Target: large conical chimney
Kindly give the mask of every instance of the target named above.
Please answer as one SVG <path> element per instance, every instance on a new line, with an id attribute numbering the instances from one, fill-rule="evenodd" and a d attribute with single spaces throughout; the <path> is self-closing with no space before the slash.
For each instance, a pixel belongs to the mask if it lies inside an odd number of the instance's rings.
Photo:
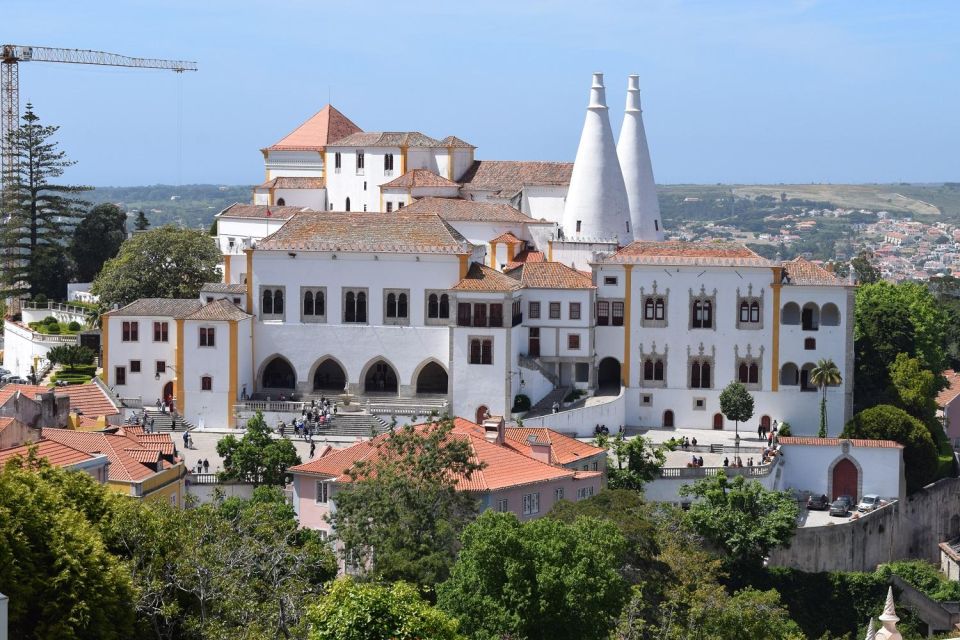
<path id="1" fill-rule="evenodd" d="M 638 75 L 629 75 L 625 114 L 617 146 L 617 152 L 625 184 L 628 199 L 633 236 L 634 240 L 663 240 L 663 229 L 649 151 L 643 123 L 640 102 L 639 79 Z"/>
<path id="2" fill-rule="evenodd" d="M 563 214 L 563 233 L 567 239 L 584 238 L 612 240 L 617 239 L 623 244 L 629 243 L 633 238 L 630 228 L 629 205 L 610 124 L 602 73 L 594 73 L 589 104 L 572 174 Z"/>

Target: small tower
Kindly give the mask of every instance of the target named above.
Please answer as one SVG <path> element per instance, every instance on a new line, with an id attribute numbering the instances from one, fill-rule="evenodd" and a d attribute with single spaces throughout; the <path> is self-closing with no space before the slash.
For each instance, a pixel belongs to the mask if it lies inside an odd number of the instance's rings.
<path id="1" fill-rule="evenodd" d="M 888 592 L 883 613 L 877 618 L 881 621 L 882 628 L 878 630 L 875 636 L 875 640 L 902 640 L 902 636 L 896 627 L 896 623 L 900 620 L 896 614 L 892 590 L 892 587 L 888 587 Z"/>
<path id="2" fill-rule="evenodd" d="M 586 239 L 618 240 L 620 244 L 627 244 L 633 240 L 627 195 L 614 141 L 605 96 L 602 73 L 594 73 L 586 117 L 571 177 L 562 220 L 563 235 L 567 240 Z"/>
<path id="3" fill-rule="evenodd" d="M 876 630 L 872 616 L 869 621 L 866 635 L 864 640 L 876 640 Z"/>
<path id="4" fill-rule="evenodd" d="M 625 114 L 617 146 L 617 150 L 628 199 L 633 236 L 633 240 L 660 241 L 664 239 L 663 228 L 649 150 L 644 127 L 640 102 L 639 75 L 629 75 Z"/>

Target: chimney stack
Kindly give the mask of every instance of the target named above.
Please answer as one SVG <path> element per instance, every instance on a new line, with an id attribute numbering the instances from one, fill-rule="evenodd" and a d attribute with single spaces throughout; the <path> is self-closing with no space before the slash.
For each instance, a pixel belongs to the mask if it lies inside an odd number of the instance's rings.
<path id="1" fill-rule="evenodd" d="M 625 114 L 617 146 L 617 152 L 624 180 L 629 206 L 633 240 L 663 241 L 663 228 L 648 146 L 643 123 L 640 102 L 639 75 L 629 75 Z"/>

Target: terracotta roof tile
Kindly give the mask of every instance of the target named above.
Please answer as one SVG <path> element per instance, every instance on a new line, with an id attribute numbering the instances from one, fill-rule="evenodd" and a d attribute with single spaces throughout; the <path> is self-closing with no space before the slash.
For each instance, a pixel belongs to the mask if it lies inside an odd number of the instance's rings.
<path id="1" fill-rule="evenodd" d="M 335 108 L 328 104 L 322 109 L 278 142 L 267 149 L 270 150 L 320 150 L 326 147 L 330 142 L 362 130 Z"/>
<path id="2" fill-rule="evenodd" d="M 692 243 L 676 241 L 657 242 L 653 241 L 638 241 L 625 246 L 611 256 L 601 260 L 607 263 L 616 263 L 666 265 L 727 266 L 743 266 L 770 267 L 774 263 L 763 258 L 744 245 L 727 242 L 705 243 Z"/>
<path id="3" fill-rule="evenodd" d="M 224 283 L 219 282 L 215 283 L 205 283 L 201 286 L 200 293 L 206 293 L 241 294 L 246 294 L 246 285 L 235 283 Z"/>
<path id="4" fill-rule="evenodd" d="M 543 220 L 537 220 L 529 217 L 515 208 L 505 204 L 488 202 L 466 200 L 455 198 L 424 197 L 417 200 L 404 208 L 404 211 L 420 213 L 435 213 L 445 220 L 452 221 L 503 222 L 522 224 L 553 224 Z"/>
<path id="5" fill-rule="evenodd" d="M 62 443 L 77 449 L 91 453 L 101 453 L 107 455 L 110 461 L 109 476 L 110 481 L 131 482 L 137 482 L 154 475 L 154 471 L 132 457 L 126 449 L 137 448 L 136 440 L 133 436 L 128 437 L 100 432 L 79 432 L 66 429 L 51 429 L 43 428 L 42 437 Z"/>
<path id="6" fill-rule="evenodd" d="M 66 467 L 93 459 L 95 455 L 53 440 L 43 439 L 38 441 L 7 449 L 0 450 L 0 468 L 8 461 L 15 457 L 20 456 L 27 458 L 31 447 L 37 447 L 37 457 L 48 461 L 51 466 L 58 467 Z"/>
<path id="7" fill-rule="evenodd" d="M 441 142 L 442 146 L 453 148 L 466 148 L 475 149 L 475 146 L 455 136 L 450 135 L 444 138 Z"/>
<path id="8" fill-rule="evenodd" d="M 801 257 L 796 258 L 796 259 L 784 262 L 783 265 L 789 277 L 790 284 L 799 285 L 822 285 L 845 286 L 846 282 L 822 267 Z"/>
<path id="9" fill-rule="evenodd" d="M 513 260 L 507 263 L 506 268 L 508 271 L 516 268 L 526 263 L 540 262 L 544 262 L 546 258 L 543 252 L 526 249 L 515 256 Z"/>
<path id="10" fill-rule="evenodd" d="M 147 449 L 127 448 L 122 451 L 141 464 L 156 464 L 159 462 L 161 455 L 161 451 L 158 449 L 155 450 Z"/>
<path id="11" fill-rule="evenodd" d="M 415 169 L 402 175 L 387 183 L 380 185 L 381 189 L 390 188 L 442 187 L 459 187 L 458 184 L 440 176 L 433 172 L 426 169 Z"/>
<path id="12" fill-rule="evenodd" d="M 485 161 L 475 161 L 460 180 L 462 187 L 467 190 L 486 191 L 493 191 L 502 196 L 512 196 L 519 192 L 523 186 L 550 185 L 569 185 L 573 167 L 572 163 L 529 161 Z"/>
<path id="13" fill-rule="evenodd" d="M 325 188 L 325 179 L 321 177 L 294 177 L 280 176 L 267 181 L 259 185 L 256 189 L 286 189 L 290 190 L 303 189 L 321 189 Z"/>
<path id="14" fill-rule="evenodd" d="M 245 218 L 272 218 L 285 220 L 290 218 L 300 211 L 308 211 L 311 209 L 304 207 L 292 206 L 255 205 L 235 203 L 218 213 L 215 217 Z"/>
<path id="15" fill-rule="evenodd" d="M 210 303 L 204 305 L 193 313 L 185 317 L 186 320 L 221 321 L 229 321 L 242 320 L 252 317 L 230 301 L 225 298 L 222 298 Z"/>
<path id="16" fill-rule="evenodd" d="M 826 438 L 799 436 L 792 436 L 788 437 L 779 437 L 778 441 L 784 445 L 831 446 L 838 446 L 845 440 L 855 447 L 876 448 L 902 448 L 903 446 L 896 442 L 891 440 L 855 439 Z"/>
<path id="17" fill-rule="evenodd" d="M 510 445 L 516 448 L 526 455 L 531 455 L 531 437 L 535 438 L 534 442 L 545 444 L 551 446 L 551 463 L 563 465 L 604 453 L 604 449 L 580 441 L 547 428 L 534 428 L 518 427 L 516 428 L 506 428 L 505 435 Z"/>
<path id="18" fill-rule="evenodd" d="M 303 212 L 298 214 L 276 232 L 259 242 L 258 250 L 368 252 L 401 253 L 432 253 L 456 255 L 471 252 L 471 246 L 462 235 L 435 215 L 413 214 L 405 211 L 393 214 L 348 212 Z"/>
<path id="19" fill-rule="evenodd" d="M 198 310 L 203 304 L 199 299 L 144 298 L 135 301 L 119 309 L 110 311 L 103 315 L 118 316 L 163 316 L 177 318 L 184 318 Z"/>
<path id="20" fill-rule="evenodd" d="M 960 394 L 960 374 L 951 369 L 947 369 L 943 374 L 947 381 L 948 386 L 939 392 L 936 399 L 938 407 L 944 407 L 948 404 Z"/>
<path id="21" fill-rule="evenodd" d="M 107 393 L 94 382 L 89 382 L 83 384 L 60 387 L 52 387 L 16 384 L 8 384 L 0 388 L 0 405 L 4 404 L 14 393 L 18 392 L 34 400 L 41 394 L 52 392 L 56 395 L 70 397 L 70 412 L 79 412 L 88 417 L 92 418 L 115 415 L 120 412 L 118 406 L 112 401 Z"/>
<path id="22" fill-rule="evenodd" d="M 366 132 L 354 133 L 337 140 L 326 146 L 335 147 L 399 147 L 440 148 L 446 146 L 439 141 L 422 133 L 415 132 Z"/>
<path id="23" fill-rule="evenodd" d="M 592 277 L 558 262 L 527 262 L 509 271 L 509 276 L 518 279 L 525 288 L 546 289 L 591 289 L 596 288 L 592 281 Z"/>
<path id="24" fill-rule="evenodd" d="M 516 279 L 479 263 L 472 263 L 465 277 L 458 282 L 452 289 L 458 291 L 501 292 L 513 291 L 522 287 L 521 283 Z"/>
<path id="25" fill-rule="evenodd" d="M 524 244 L 524 242 L 518 238 L 512 233 L 508 231 L 504 233 L 489 241 L 490 243 L 497 244 Z"/>
<path id="26" fill-rule="evenodd" d="M 6 403 L 15 393 L 19 392 L 23 395 L 35 400 L 37 395 L 49 392 L 54 389 L 50 387 L 19 384 L 7 384 L 0 387 L 0 406 Z"/>

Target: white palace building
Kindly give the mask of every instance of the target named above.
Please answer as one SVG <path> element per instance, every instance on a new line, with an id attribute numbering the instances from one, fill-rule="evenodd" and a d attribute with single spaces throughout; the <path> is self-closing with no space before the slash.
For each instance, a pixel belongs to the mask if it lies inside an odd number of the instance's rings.
<path id="1" fill-rule="evenodd" d="M 843 375 L 844 384 L 827 390 L 830 432 L 836 434 L 851 415 L 853 371 L 853 284 L 803 259 L 784 262 L 764 259 L 740 244 L 665 242 L 641 112 L 637 76 L 628 78 L 625 119 L 617 142 L 613 138 L 602 75 L 595 73 L 575 163 L 477 160 L 475 147 L 454 136 L 434 138 L 419 132 L 366 132 L 329 105 L 263 153 L 267 180 L 253 190 L 253 204 L 236 204 L 217 214 L 216 240 L 223 253 L 223 282 L 206 285 L 196 300 L 141 300 L 103 315 L 103 376 L 121 397 L 141 397 L 146 405 L 170 396 L 188 422 L 214 427 L 233 426 L 243 401 L 351 394 L 358 406 L 421 417 L 433 408 L 481 422 L 486 414 L 509 416 L 518 394 L 549 404 L 580 388 L 589 398 L 548 417 L 549 427 L 591 436 L 595 426 L 729 428 L 719 410 L 719 391 L 732 380 L 741 380 L 755 395 L 757 421 L 788 421 L 797 435 L 818 430 L 819 397 L 808 378 L 817 359 L 833 358 Z"/>

